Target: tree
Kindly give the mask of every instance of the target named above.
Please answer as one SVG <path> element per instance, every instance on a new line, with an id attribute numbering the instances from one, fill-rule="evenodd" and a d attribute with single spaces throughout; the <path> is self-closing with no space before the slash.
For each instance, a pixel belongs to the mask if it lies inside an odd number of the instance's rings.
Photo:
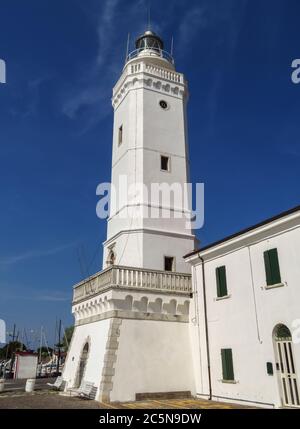
<path id="1" fill-rule="evenodd" d="M 24 344 L 17 341 L 12 342 L 12 341 L 7 344 L 1 349 L 0 350 L 0 359 L 10 359 L 15 352 L 20 351 L 26 351 L 27 349 L 25 345 Z"/>
<path id="2" fill-rule="evenodd" d="M 51 356 L 53 352 L 53 349 L 52 348 L 48 348 L 43 346 L 43 347 L 39 348 L 41 347 L 39 347 L 36 352 L 40 356 L 41 354 L 42 358 L 48 357 L 49 355 Z"/>
<path id="3" fill-rule="evenodd" d="M 73 335 L 74 330 L 74 326 L 70 326 L 70 327 L 65 328 L 65 330 L 63 338 L 62 347 L 65 352 L 67 352 Z"/>

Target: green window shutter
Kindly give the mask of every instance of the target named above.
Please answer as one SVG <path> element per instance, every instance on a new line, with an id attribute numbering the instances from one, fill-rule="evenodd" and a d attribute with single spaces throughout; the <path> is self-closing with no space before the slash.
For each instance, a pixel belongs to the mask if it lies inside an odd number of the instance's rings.
<path id="1" fill-rule="evenodd" d="M 280 266 L 279 268 L 278 252 L 277 249 L 273 249 L 269 250 L 269 257 L 271 268 L 272 274 L 273 284 L 276 284 L 281 283 Z"/>
<path id="2" fill-rule="evenodd" d="M 234 380 L 233 360 L 232 355 L 232 349 L 223 349 L 221 350 L 222 364 L 223 380 Z"/>
<path id="3" fill-rule="evenodd" d="M 270 261 L 269 255 L 269 251 L 265 251 L 264 254 L 264 261 L 265 265 L 266 279 L 267 285 L 272 285 L 272 275 Z"/>
<path id="4" fill-rule="evenodd" d="M 267 362 L 266 364 L 267 370 L 267 374 L 269 375 L 273 375 L 274 373 L 273 369 L 273 365 L 272 362 Z"/>
<path id="5" fill-rule="evenodd" d="M 280 268 L 279 265 L 278 254 L 277 249 L 272 249 L 264 252 L 264 257 L 266 276 L 267 285 L 273 285 L 281 282 Z"/>
<path id="6" fill-rule="evenodd" d="M 217 297 L 222 297 L 227 295 L 227 287 L 226 272 L 226 268 L 225 266 L 221 266 L 221 267 L 216 268 L 216 272 L 217 290 Z"/>
<path id="7" fill-rule="evenodd" d="M 223 380 L 227 380 L 228 379 L 227 372 L 226 355 L 226 350 L 224 349 L 221 350 L 222 366 L 222 376 Z"/>
<path id="8" fill-rule="evenodd" d="M 216 268 L 216 276 L 217 292 L 217 297 L 218 297 L 222 296 L 219 294 L 221 294 L 220 283 L 219 272 L 219 268 Z"/>

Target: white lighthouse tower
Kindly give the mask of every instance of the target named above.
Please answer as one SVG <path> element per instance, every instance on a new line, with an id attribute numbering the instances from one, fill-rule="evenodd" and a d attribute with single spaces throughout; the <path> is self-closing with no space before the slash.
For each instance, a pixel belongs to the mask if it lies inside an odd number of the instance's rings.
<path id="1" fill-rule="evenodd" d="M 67 389 L 76 389 L 88 382 L 94 384 L 97 399 L 103 401 L 121 401 L 134 400 L 145 395 L 170 392 L 193 392 L 194 386 L 189 334 L 189 307 L 192 290 L 190 268 L 183 260 L 183 255 L 193 250 L 195 239 L 190 226 L 190 208 L 185 192 L 185 185 L 188 181 L 188 152 L 186 110 L 188 95 L 187 84 L 183 75 L 175 70 L 173 58 L 164 51 L 163 40 L 151 31 L 146 31 L 136 42 L 136 50 L 129 54 L 121 76 L 114 88 L 112 101 L 114 112 L 112 169 L 112 198 L 103 259 L 103 270 L 74 286 L 73 309 L 75 320 L 75 329 L 63 375 Z"/>
<path id="2" fill-rule="evenodd" d="M 169 269 L 173 271 L 188 272 L 189 268 L 182 258 L 193 246 L 194 237 L 187 225 L 187 218 L 181 214 L 183 209 L 188 210 L 180 201 L 170 201 L 165 197 L 163 189 L 167 192 L 167 187 L 161 187 L 162 191 L 160 195 L 150 195 L 151 187 L 154 183 L 173 186 L 175 193 L 179 185 L 182 191 L 188 179 L 188 159 L 186 122 L 187 86 L 183 74 L 176 73 L 172 57 L 163 51 L 163 41 L 151 31 L 148 31 L 136 41 L 136 50 L 129 55 L 122 74 L 113 91 L 114 122 L 112 168 L 112 185 L 122 193 L 121 188 L 125 178 L 133 191 L 134 197 L 130 202 L 125 194 L 118 195 L 121 199 L 118 205 L 114 207 L 108 222 L 108 232 L 104 250 L 104 268 L 112 262 L 122 265 L 164 270 Z M 145 186 L 148 196 L 141 189 L 140 184 Z"/>

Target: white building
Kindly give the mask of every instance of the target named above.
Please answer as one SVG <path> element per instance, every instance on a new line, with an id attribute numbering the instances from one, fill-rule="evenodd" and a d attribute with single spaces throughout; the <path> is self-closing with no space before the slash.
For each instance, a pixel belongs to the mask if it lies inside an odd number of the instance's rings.
<path id="1" fill-rule="evenodd" d="M 189 178 L 186 109 L 188 94 L 187 83 L 183 75 L 175 70 L 174 61 L 163 49 L 163 41 L 152 32 L 148 31 L 136 41 L 136 51 L 129 55 L 120 78 L 113 91 L 114 122 L 112 160 L 112 183 L 116 189 L 118 203 L 112 202 L 108 222 L 107 239 L 104 245 L 103 270 L 74 286 L 73 309 L 75 328 L 63 374 L 67 389 L 79 387 L 84 381 L 94 383 L 97 390 L 96 399 L 102 401 L 127 401 L 158 393 L 163 394 L 178 392 L 217 400 L 252 404 L 264 407 L 299 406 L 300 345 L 291 343 L 291 332 L 300 317 L 300 208 L 284 214 L 205 248 L 195 251 L 195 238 L 191 229 L 189 203 L 146 193 L 153 183 L 179 184 L 182 189 Z M 126 181 L 133 190 L 129 199 L 124 185 Z"/>
<path id="2" fill-rule="evenodd" d="M 274 218 L 192 253 L 185 258 L 192 266 L 194 297 L 190 312 L 195 378 L 197 396 L 210 397 L 215 400 L 245 403 L 266 407 L 299 406 L 300 339 L 300 206 Z"/>
<path id="3" fill-rule="evenodd" d="M 75 329 L 63 375 L 68 388 L 79 387 L 83 381 L 93 382 L 97 388 L 96 399 L 108 401 L 123 401 L 136 399 L 137 395 L 161 392 L 190 392 L 195 393 L 191 346 L 189 338 L 189 304 L 192 290 L 190 268 L 182 256 L 194 248 L 195 239 L 186 216 L 176 216 L 184 213 L 189 216 L 188 204 L 174 200 L 167 201 L 159 195 L 149 197 L 141 185 L 149 189 L 153 183 L 179 184 L 183 188 L 188 179 L 188 156 L 186 124 L 187 84 L 183 75 L 176 71 L 172 57 L 164 51 L 162 39 L 149 30 L 136 41 L 136 50 L 129 55 L 122 74 L 113 91 L 114 125 L 113 135 L 112 180 L 120 199 L 119 204 L 112 204 L 108 221 L 107 240 L 104 244 L 103 270 L 75 286 L 72 312 L 75 318 Z M 130 201 L 123 189 L 124 181 L 134 188 L 133 197 Z M 151 210 L 158 213 L 158 217 L 148 216 Z"/>
<path id="4" fill-rule="evenodd" d="M 15 356 L 14 369 L 14 379 L 22 379 L 35 378 L 37 373 L 38 355 L 33 353 L 27 352 L 23 352 L 19 351 L 21 352 L 16 352 Z"/>

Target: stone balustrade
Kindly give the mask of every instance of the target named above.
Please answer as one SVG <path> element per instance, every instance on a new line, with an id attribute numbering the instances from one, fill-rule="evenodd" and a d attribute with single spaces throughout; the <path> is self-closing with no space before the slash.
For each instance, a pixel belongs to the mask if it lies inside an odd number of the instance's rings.
<path id="1" fill-rule="evenodd" d="M 158 66 L 153 64 L 142 61 L 141 57 L 141 61 L 132 64 L 128 64 L 120 78 L 116 84 L 113 91 L 113 98 L 117 94 L 127 76 L 128 76 L 143 72 L 148 73 L 162 79 L 175 83 L 184 85 L 185 83 L 184 75 L 180 73 L 164 68 Z"/>
<path id="2" fill-rule="evenodd" d="M 190 294 L 192 291 L 191 278 L 191 274 L 172 272 L 150 270 L 139 268 L 116 266 L 112 266 L 86 279 L 74 286 L 73 300 L 73 304 L 91 297 L 111 288 L 117 287 L 126 289 L 147 290 L 157 292 L 163 292 L 179 294 Z"/>
<path id="3" fill-rule="evenodd" d="M 152 64 L 147 64 L 146 62 L 145 67 L 145 71 L 152 74 L 169 81 L 179 83 L 184 83 L 184 79 L 182 74 L 175 72 L 171 70 L 165 69 Z"/>

